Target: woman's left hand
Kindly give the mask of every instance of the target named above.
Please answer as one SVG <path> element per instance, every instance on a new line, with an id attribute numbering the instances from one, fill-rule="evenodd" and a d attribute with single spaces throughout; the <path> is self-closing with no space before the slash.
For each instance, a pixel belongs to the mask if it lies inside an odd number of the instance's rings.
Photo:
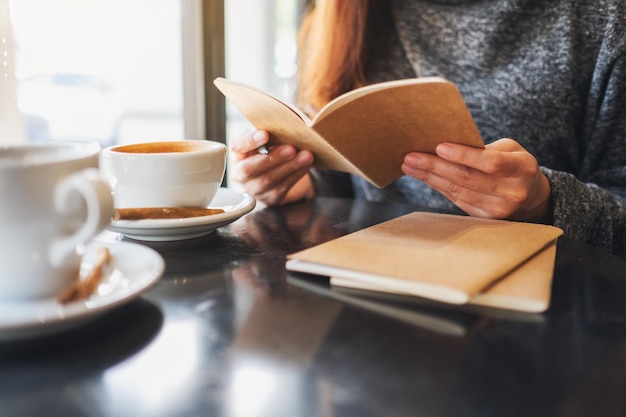
<path id="1" fill-rule="evenodd" d="M 411 152 L 406 155 L 401 169 L 404 173 L 421 180 L 444 195 L 462 210 L 472 216 L 478 217 L 546 223 L 550 222 L 552 217 L 551 192 L 549 181 L 540 169 L 535 158 L 517 142 L 511 139 L 501 139 L 481 149 L 450 143 L 443 143 L 437 146 L 435 155 L 417 152 Z"/>

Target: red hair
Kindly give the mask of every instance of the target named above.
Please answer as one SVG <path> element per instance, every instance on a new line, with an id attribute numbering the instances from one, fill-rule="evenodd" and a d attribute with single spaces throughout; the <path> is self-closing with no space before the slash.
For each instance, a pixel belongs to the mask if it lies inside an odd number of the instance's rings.
<path id="1" fill-rule="evenodd" d="M 298 103 L 307 112 L 314 113 L 325 104 L 340 94 L 365 84 L 364 68 L 367 62 L 367 51 L 368 39 L 375 33 L 380 11 L 376 7 L 384 7 L 388 0 L 321 0 L 311 6 L 301 26 L 299 42 L 299 78 Z"/>

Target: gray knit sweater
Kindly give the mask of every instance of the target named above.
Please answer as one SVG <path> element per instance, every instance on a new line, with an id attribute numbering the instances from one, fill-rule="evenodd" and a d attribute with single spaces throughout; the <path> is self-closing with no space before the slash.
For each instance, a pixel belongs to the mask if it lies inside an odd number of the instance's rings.
<path id="1" fill-rule="evenodd" d="M 381 35 L 381 42 L 370 51 L 375 57 L 367 71 L 369 82 L 420 76 L 442 76 L 456 83 L 464 97 L 486 143 L 506 137 L 515 139 L 535 156 L 551 184 L 554 209 L 554 225 L 562 228 L 567 236 L 600 248 L 626 259 L 626 0 L 391 0 L 395 28 Z M 428 207 L 459 212 L 447 199 L 421 182 L 410 177 L 403 177 L 384 189 L 377 189 L 359 177 L 328 171 L 313 171 L 313 177 L 318 195 L 350 196 L 376 201 L 404 201 Z"/>

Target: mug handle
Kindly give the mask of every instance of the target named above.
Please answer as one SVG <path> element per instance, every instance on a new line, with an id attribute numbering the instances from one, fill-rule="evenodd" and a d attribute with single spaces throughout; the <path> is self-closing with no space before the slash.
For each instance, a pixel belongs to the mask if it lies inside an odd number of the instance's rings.
<path id="1" fill-rule="evenodd" d="M 70 208 L 71 196 L 77 191 L 86 202 L 87 212 L 86 220 L 77 232 L 69 236 L 57 240 L 51 245 L 50 256 L 51 263 L 56 267 L 62 266 L 70 256 L 76 254 L 76 247 L 87 242 L 110 224 L 114 211 L 113 197 L 109 186 L 101 177 L 97 168 L 88 168 L 71 175 L 61 181 L 55 188 L 55 207 L 60 212 L 67 212 Z"/>

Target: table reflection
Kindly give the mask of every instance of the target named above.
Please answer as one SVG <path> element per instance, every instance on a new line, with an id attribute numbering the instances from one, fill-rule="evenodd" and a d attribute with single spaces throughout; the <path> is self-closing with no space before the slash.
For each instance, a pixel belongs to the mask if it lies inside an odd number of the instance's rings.
<path id="1" fill-rule="evenodd" d="M 331 287 L 326 279 L 285 271 L 285 256 L 290 253 L 419 209 L 409 205 L 322 198 L 281 207 L 261 208 L 205 237 L 176 242 L 139 242 L 158 251 L 167 263 L 163 278 L 143 296 L 78 329 L 34 341 L 0 344 L 0 402 L 3 415 L 183 416 L 344 417 L 440 415 L 459 417 L 624 415 L 626 405 L 621 389 L 626 382 L 626 263 L 566 238 L 559 240 L 550 309 L 544 314 L 524 314 L 473 306 L 452 306 L 419 299 Z M 104 240 L 129 240 L 113 233 L 104 233 Z"/>
<path id="2" fill-rule="evenodd" d="M 176 410 L 183 404 L 193 402 L 194 382 L 198 380 L 197 373 L 202 372 L 201 349 L 198 324 L 194 319 L 172 321 L 162 330 L 152 344 L 143 350 L 142 354 L 129 359 L 118 366 L 104 372 L 102 379 L 108 410 L 115 415 L 166 415 Z M 138 392 L 135 387 L 142 387 Z M 129 410 L 129 404 L 134 406 Z"/>

